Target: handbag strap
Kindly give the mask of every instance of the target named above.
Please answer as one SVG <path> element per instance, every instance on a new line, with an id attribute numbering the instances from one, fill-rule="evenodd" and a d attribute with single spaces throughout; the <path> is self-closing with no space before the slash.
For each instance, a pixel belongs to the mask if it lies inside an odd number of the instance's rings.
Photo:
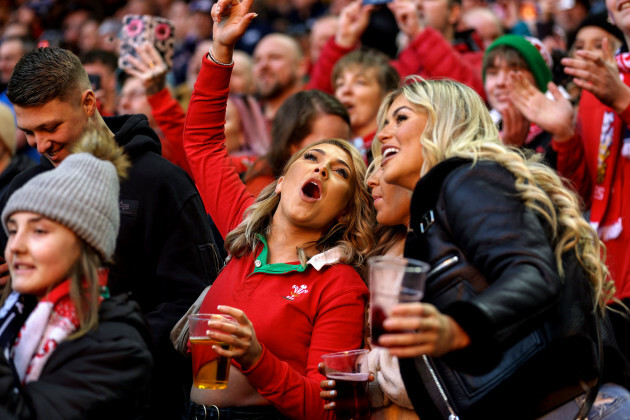
<path id="1" fill-rule="evenodd" d="M 600 322 L 599 318 L 595 313 L 595 320 L 597 343 L 598 371 L 598 375 L 596 383 L 590 388 L 582 405 L 575 418 L 575 420 L 587 420 L 590 411 L 595 401 L 602 383 L 603 369 L 604 369 L 603 362 L 603 343 L 601 335 Z"/>

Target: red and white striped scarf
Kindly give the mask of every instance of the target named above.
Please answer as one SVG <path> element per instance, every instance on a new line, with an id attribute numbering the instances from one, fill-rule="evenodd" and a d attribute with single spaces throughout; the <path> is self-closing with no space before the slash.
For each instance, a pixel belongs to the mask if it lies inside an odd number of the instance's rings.
<path id="1" fill-rule="evenodd" d="M 604 113 L 601 127 L 600 142 L 598 150 L 598 161 L 596 181 L 592 193 L 592 199 L 590 219 L 591 224 L 597 231 L 601 239 L 605 241 L 612 240 L 620 236 L 623 229 L 623 224 L 621 207 L 623 199 L 622 195 L 624 178 L 621 174 L 623 167 L 621 160 L 630 158 L 630 135 L 623 121 L 615 113 L 612 109 L 607 109 Z M 625 81 L 630 75 L 630 53 L 624 52 L 615 55 L 621 79 Z"/>
<path id="2" fill-rule="evenodd" d="M 25 384 L 38 379 L 48 359 L 60 343 L 79 328 L 80 323 L 76 313 L 76 309 L 69 295 L 70 289 L 70 278 L 55 287 L 41 299 L 26 320 L 19 333 L 10 352 L 20 383 Z M 108 271 L 102 268 L 99 272 L 99 284 L 103 287 L 107 284 Z M 99 302 L 103 300 L 101 296 Z"/>

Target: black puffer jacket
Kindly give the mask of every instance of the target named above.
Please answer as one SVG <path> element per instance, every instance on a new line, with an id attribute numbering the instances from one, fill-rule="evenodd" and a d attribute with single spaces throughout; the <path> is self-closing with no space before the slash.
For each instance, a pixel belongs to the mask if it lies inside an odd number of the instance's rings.
<path id="1" fill-rule="evenodd" d="M 136 303 L 128 300 L 124 295 L 104 300 L 100 306 L 98 328 L 77 339 L 60 343 L 46 363 L 38 380 L 21 385 L 15 380 L 5 356 L 0 351 L 0 418 L 80 420 L 89 419 L 129 419 L 138 418 L 146 401 L 152 366 L 152 357 L 148 348 L 151 339 L 148 329 Z"/>
<path id="2" fill-rule="evenodd" d="M 563 257 L 564 277 L 560 276 L 556 267 L 554 251 L 548 238 L 548 226 L 536 213 L 524 206 L 514 186 L 515 180 L 511 173 L 497 163 L 481 161 L 475 165 L 460 159 L 450 159 L 437 165 L 418 182 L 412 198 L 411 223 L 415 235 L 407 240 L 405 255 L 429 262 L 435 271 L 428 281 L 424 300 L 455 319 L 470 336 L 472 344 L 467 348 L 432 360 L 434 369 L 443 384 L 460 382 L 466 393 L 458 395 L 455 389 L 445 389 L 447 398 L 461 419 L 534 418 L 581 393 L 580 380 L 591 381 L 598 377 L 597 340 L 592 289 L 572 250 Z M 424 358 L 400 360 L 401 373 L 414 406 L 421 419 L 445 418 L 445 408 L 436 406 L 425 389 L 436 391 L 433 380 L 427 380 Z M 614 341 L 607 333 L 606 322 L 600 322 L 604 334 L 606 368 L 603 382 L 616 382 L 626 386 L 630 384 L 628 368 L 616 349 Z M 474 402 L 470 408 L 456 408 L 464 396 Z M 447 378 L 454 371 L 461 372 L 460 376 Z"/>

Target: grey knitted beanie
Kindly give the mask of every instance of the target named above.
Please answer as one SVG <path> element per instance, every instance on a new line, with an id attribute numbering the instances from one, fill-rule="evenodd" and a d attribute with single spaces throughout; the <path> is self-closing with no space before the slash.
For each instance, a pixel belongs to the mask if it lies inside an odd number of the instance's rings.
<path id="1" fill-rule="evenodd" d="M 57 168 L 35 176 L 11 195 L 1 215 L 2 225 L 7 233 L 7 220 L 15 212 L 24 211 L 36 213 L 64 225 L 97 250 L 105 260 L 110 259 L 114 252 L 120 221 L 118 204 L 119 190 L 119 181 L 115 167 L 111 162 L 99 159 L 88 153 L 79 153 L 68 156 Z"/>

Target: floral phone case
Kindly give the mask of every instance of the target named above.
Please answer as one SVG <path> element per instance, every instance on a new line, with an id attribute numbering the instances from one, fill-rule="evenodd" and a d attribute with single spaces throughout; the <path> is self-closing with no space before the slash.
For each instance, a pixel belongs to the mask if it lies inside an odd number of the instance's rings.
<path id="1" fill-rule="evenodd" d="M 169 69 L 172 69 L 172 64 L 174 48 L 174 25 L 170 20 L 160 17 L 145 15 L 125 15 L 123 18 L 123 26 L 120 36 L 121 40 L 118 65 L 122 69 L 131 67 L 127 58 L 129 55 L 136 56 L 135 48 L 143 43 L 148 42 L 152 44 L 161 55 Z"/>

